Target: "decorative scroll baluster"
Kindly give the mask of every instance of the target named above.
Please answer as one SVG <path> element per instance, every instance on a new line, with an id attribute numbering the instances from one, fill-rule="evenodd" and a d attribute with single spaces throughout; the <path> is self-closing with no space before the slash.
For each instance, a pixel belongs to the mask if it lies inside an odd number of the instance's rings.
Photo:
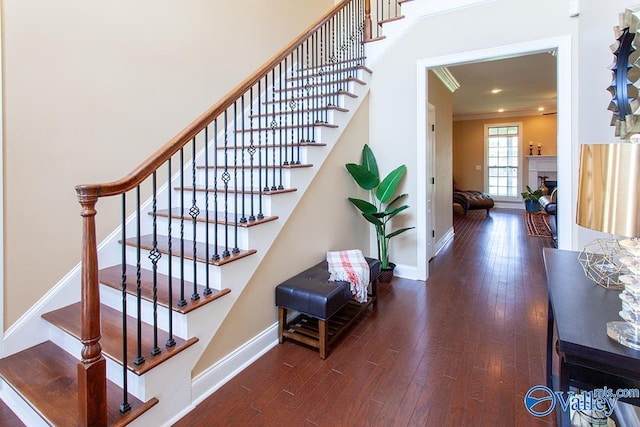
<path id="1" fill-rule="evenodd" d="M 212 294 L 212 291 L 210 287 L 210 273 L 209 269 L 210 261 L 210 238 L 209 229 L 210 225 L 209 220 L 209 165 L 209 148 L 208 125 L 204 130 L 204 152 L 205 164 L 204 168 L 205 172 L 205 182 L 204 186 L 205 202 L 205 288 L 202 295 L 206 296 Z"/>
<path id="2" fill-rule="evenodd" d="M 307 116 L 305 128 L 307 132 L 305 142 L 311 142 L 311 136 L 310 127 L 312 122 L 311 115 L 312 106 L 310 101 L 311 91 L 312 88 L 310 79 L 313 71 L 311 67 L 309 55 L 309 39 L 307 39 L 304 44 L 305 48 L 305 87 L 304 85 L 305 90 L 306 116 Z"/>
<path id="3" fill-rule="evenodd" d="M 185 260 L 184 253 L 185 255 L 184 246 L 184 212 L 185 208 L 184 201 L 184 149 L 181 147 L 179 159 L 180 167 L 180 216 L 180 298 L 177 304 L 179 307 L 183 307 L 187 305 L 184 292 L 185 292 L 185 266 L 184 264 Z"/>
<path id="4" fill-rule="evenodd" d="M 122 402 L 119 409 L 122 414 L 132 409 L 128 400 L 128 388 L 127 365 L 128 360 L 127 331 L 126 325 L 127 315 L 127 284 L 126 241 L 126 194 L 122 194 L 121 209 L 121 238 L 122 242 L 121 247 L 121 300 L 122 322 L 122 353 L 123 393 Z"/>
<path id="5" fill-rule="evenodd" d="M 197 232 L 197 218 L 200 213 L 200 210 L 197 205 L 196 194 L 196 137 L 193 137 L 192 142 L 192 204 L 189 210 L 189 214 L 192 218 L 193 242 L 193 289 L 191 297 L 191 301 L 196 301 L 200 298 L 197 287 L 197 238 L 196 240 Z"/>
<path id="6" fill-rule="evenodd" d="M 229 223 L 228 214 L 228 204 L 229 182 L 231 178 L 228 165 L 228 110 L 225 110 L 224 115 L 224 169 L 221 178 L 224 184 L 224 209 L 223 213 L 224 217 L 224 248 L 222 257 L 225 258 L 230 256 L 229 247 L 229 234 L 228 227 Z"/>
<path id="7" fill-rule="evenodd" d="M 137 345 L 136 347 L 137 355 L 134 361 L 134 365 L 139 365 L 145 362 L 145 359 L 142 355 L 142 327 L 141 288 L 141 221 L 140 214 L 141 216 L 140 207 L 140 188 L 139 184 L 136 188 L 136 297 L 137 317 L 136 321 L 137 331 Z"/>
<path id="8" fill-rule="evenodd" d="M 218 140 L 218 120 L 217 118 L 213 121 L 214 129 L 214 145 L 213 143 L 214 151 L 214 174 L 213 172 L 214 180 L 213 191 L 214 203 L 214 239 L 215 253 L 212 259 L 213 261 L 217 261 L 220 259 L 219 246 L 219 237 L 218 224 L 219 219 L 218 212 L 219 212 L 218 205 L 218 148 L 217 142 Z"/>
<path id="9" fill-rule="evenodd" d="M 250 110 L 249 115 L 250 129 L 249 146 L 247 151 L 249 154 L 249 170 L 250 172 L 249 187 L 253 193 L 255 187 L 254 182 L 254 156 L 256 152 L 256 148 L 254 144 L 253 110 L 254 100 L 254 87 L 251 87 L 249 97 L 250 101 L 249 106 Z M 250 201 L 250 212 L 249 221 L 256 221 L 255 212 L 255 197 L 260 197 L 259 193 L 257 196 L 252 194 Z M 243 99 L 243 111 L 244 109 L 244 97 Z M 243 129 L 244 127 L 244 118 L 243 120 Z"/>
<path id="10" fill-rule="evenodd" d="M 167 253 L 168 257 L 168 305 L 168 338 L 165 345 L 168 348 L 175 346 L 176 342 L 173 336 L 173 287 L 172 264 L 172 222 L 170 214 L 172 210 L 172 196 L 173 190 L 171 186 L 172 168 L 172 162 L 170 157 L 167 161 L 167 175 L 168 183 L 167 187 L 168 209 L 169 214 L 167 231 L 168 235 L 168 249 Z"/>
<path id="11" fill-rule="evenodd" d="M 153 240 L 152 245 L 153 247 L 148 256 L 152 263 L 153 281 L 152 287 L 153 293 L 152 305 L 153 309 L 153 347 L 151 350 L 151 355 L 157 355 L 161 352 L 158 345 L 158 333 L 157 310 L 158 305 L 157 296 L 157 264 L 161 257 L 161 254 L 158 249 L 157 232 L 157 193 L 156 172 L 153 172 L 152 177 L 152 226 Z"/>

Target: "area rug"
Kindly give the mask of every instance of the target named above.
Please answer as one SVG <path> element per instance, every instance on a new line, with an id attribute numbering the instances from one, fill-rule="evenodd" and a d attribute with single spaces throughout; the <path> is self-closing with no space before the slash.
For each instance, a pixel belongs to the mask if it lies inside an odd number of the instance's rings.
<path id="1" fill-rule="evenodd" d="M 525 212 L 525 221 L 527 229 L 527 235 L 535 237 L 552 237 L 549 219 L 549 215 L 543 212 Z"/>

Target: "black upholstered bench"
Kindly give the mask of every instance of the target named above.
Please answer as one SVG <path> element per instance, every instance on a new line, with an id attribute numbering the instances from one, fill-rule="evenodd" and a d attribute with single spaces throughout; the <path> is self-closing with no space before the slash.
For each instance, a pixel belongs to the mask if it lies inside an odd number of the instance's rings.
<path id="1" fill-rule="evenodd" d="M 276 288 L 276 305 L 278 309 L 278 330 L 279 342 L 283 343 L 286 338 L 318 348 L 321 359 L 325 359 L 332 344 L 365 309 L 376 302 L 376 281 L 380 271 L 380 260 L 366 258 L 370 268 L 370 283 L 368 299 L 366 303 L 359 303 L 354 300 L 350 288 L 349 282 L 340 281 L 332 282 L 328 281 L 329 276 L 326 260 L 304 271 L 280 284 Z M 294 319 L 287 320 L 288 309 L 298 312 Z"/>

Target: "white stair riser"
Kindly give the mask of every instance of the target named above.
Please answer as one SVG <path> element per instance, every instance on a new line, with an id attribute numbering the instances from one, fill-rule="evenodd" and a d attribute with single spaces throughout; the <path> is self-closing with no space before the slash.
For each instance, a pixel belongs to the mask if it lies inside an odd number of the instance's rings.
<path id="1" fill-rule="evenodd" d="M 274 181 L 274 173 L 275 175 L 275 182 L 279 185 L 281 181 L 284 188 L 291 188 L 291 184 L 292 180 L 291 176 L 295 168 L 284 168 L 276 167 L 275 170 L 272 166 L 267 169 L 258 170 L 256 169 L 233 169 L 231 168 L 226 171 L 229 175 L 230 179 L 227 184 L 227 188 L 230 190 L 245 188 L 245 189 L 258 188 L 259 183 L 271 185 Z M 225 185 L 222 177 L 225 172 L 225 169 L 209 169 L 209 185 L 211 189 L 216 183 L 218 189 L 224 189 Z M 197 187 L 204 187 L 206 171 L 200 168 L 197 178 Z M 217 179 L 212 176 L 215 172 Z"/>
<path id="2" fill-rule="evenodd" d="M 206 231 L 207 225 L 201 221 L 196 222 L 195 234 L 194 235 L 193 221 L 190 219 L 184 221 L 184 230 L 182 235 L 185 240 L 201 242 L 202 243 L 206 242 Z M 226 225 L 209 223 L 209 245 L 215 244 L 216 233 L 215 232 L 217 228 L 218 245 L 219 245 L 227 232 L 235 237 L 236 228 L 232 225 L 225 227 Z M 249 233 L 249 228 L 237 226 L 238 242 L 238 247 L 242 249 L 248 249 Z M 157 217 L 158 234 L 166 235 L 169 219 L 165 217 Z M 180 237 L 180 219 L 172 219 L 172 237 L 176 238 Z M 220 215 L 218 220 L 223 220 L 224 216 Z M 190 242 L 185 242 L 185 247 L 192 243 Z M 200 217 L 204 217 L 204 212 L 201 212 Z M 233 216 L 229 220 L 233 220 Z"/>
<path id="3" fill-rule="evenodd" d="M 208 210 L 211 212 L 215 211 L 224 212 L 226 206 L 227 212 L 232 213 L 238 211 L 241 215 L 243 212 L 243 200 L 244 202 L 244 210 L 245 216 L 250 216 L 252 212 L 252 205 L 254 217 L 261 213 L 265 216 L 272 216 L 272 204 L 280 195 L 275 195 L 263 194 L 261 198 L 259 194 L 246 193 L 238 198 L 237 207 L 234 198 L 235 193 L 227 192 L 227 200 L 225 204 L 225 196 L 224 192 L 218 192 L 208 191 Z M 207 204 L 204 191 L 196 191 L 196 204 L 203 213 Z M 185 208 L 188 210 L 192 202 L 192 192 L 189 190 L 185 190 Z M 174 203 L 174 208 L 179 208 L 179 205 Z M 268 184 L 271 185 L 271 178 Z M 263 181 L 262 186 L 266 184 Z M 261 206 L 262 212 L 259 211 Z"/>
<path id="4" fill-rule="evenodd" d="M 104 305 L 108 306 L 116 310 L 121 311 L 122 307 L 122 293 L 121 291 L 105 285 L 101 285 L 100 289 L 101 301 Z M 177 337 L 184 339 L 189 338 L 186 334 L 187 326 L 187 321 L 186 316 L 180 313 L 172 312 L 173 334 Z M 169 312 L 168 308 L 161 306 L 157 306 L 157 320 L 158 328 L 164 331 L 169 331 Z M 141 298 L 142 321 L 148 324 L 153 324 L 153 303 Z M 127 312 L 130 316 L 134 315 L 137 316 L 137 299 L 135 295 L 127 294 Z M 189 299 L 192 293 L 192 289 L 185 289 L 185 299 Z M 179 283 L 174 280 L 174 286 Z M 173 301 L 174 305 L 177 302 Z"/>
<path id="5" fill-rule="evenodd" d="M 270 134 L 268 141 L 263 138 L 261 143 L 269 142 L 269 147 L 262 147 L 254 153 L 252 162 L 252 157 L 249 151 L 249 145 L 235 147 L 231 146 L 227 149 L 226 156 L 226 164 L 228 169 L 233 169 L 234 165 L 238 167 L 251 165 L 258 166 L 265 166 L 273 165 L 275 160 L 276 164 L 281 164 L 285 162 L 298 161 L 305 163 L 307 156 L 307 151 L 318 148 L 312 147 L 291 145 L 290 131 L 283 135 L 283 144 L 281 148 L 280 144 L 280 136 L 278 132 L 274 141 Z M 219 149 L 214 151 L 210 151 L 208 165 L 211 168 L 216 167 L 220 169 L 225 169 L 225 149 Z M 314 143 L 322 143 L 322 135 L 328 128 L 315 128 L 314 132 L 309 134 L 305 133 L 304 137 L 312 138 Z M 204 166 L 204 157 L 198 161 L 198 166 Z M 300 142 L 297 137 L 292 143 L 296 144 Z M 185 176 L 185 183 L 190 177 Z M 256 145 L 259 142 L 255 140 Z"/>
<path id="6" fill-rule="evenodd" d="M 179 286 L 181 274 L 184 270 L 184 280 L 193 282 L 194 272 L 195 265 L 196 282 L 204 286 L 206 281 L 206 271 L 207 267 L 206 263 L 198 261 L 194 265 L 194 261 L 190 259 L 184 259 L 183 264 L 179 258 L 180 247 L 173 247 L 173 255 L 170 261 L 167 254 L 162 254 L 157 264 L 157 271 L 164 275 L 169 275 L 169 268 L 168 270 L 169 261 L 171 262 L 171 274 L 175 279 L 173 286 Z M 216 289 L 220 289 L 220 267 L 209 264 L 209 286 Z M 148 270 L 153 270 L 152 262 L 148 258 L 148 251 L 142 250 L 140 263 L 142 268 Z M 136 247 L 127 247 L 127 263 L 133 267 L 136 263 Z"/>

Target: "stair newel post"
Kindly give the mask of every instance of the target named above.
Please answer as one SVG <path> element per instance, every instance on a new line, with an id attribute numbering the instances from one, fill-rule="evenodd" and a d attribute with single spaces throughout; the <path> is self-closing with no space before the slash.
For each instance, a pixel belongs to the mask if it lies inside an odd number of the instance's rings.
<path id="1" fill-rule="evenodd" d="M 364 0 L 364 41 L 368 41 L 372 39 L 372 31 L 371 8 L 371 0 Z"/>
<path id="2" fill-rule="evenodd" d="M 100 344 L 101 332 L 100 303 L 98 275 L 98 263 L 95 220 L 96 211 L 95 207 L 98 197 L 95 191 L 88 194 L 79 189 L 78 199 L 82 207 L 81 215 L 83 219 L 82 263 L 81 282 L 81 304 L 82 316 L 81 339 L 82 344 L 81 361 L 77 366 L 78 380 L 78 407 L 81 423 L 85 426 L 107 426 L 106 364 Z"/>

